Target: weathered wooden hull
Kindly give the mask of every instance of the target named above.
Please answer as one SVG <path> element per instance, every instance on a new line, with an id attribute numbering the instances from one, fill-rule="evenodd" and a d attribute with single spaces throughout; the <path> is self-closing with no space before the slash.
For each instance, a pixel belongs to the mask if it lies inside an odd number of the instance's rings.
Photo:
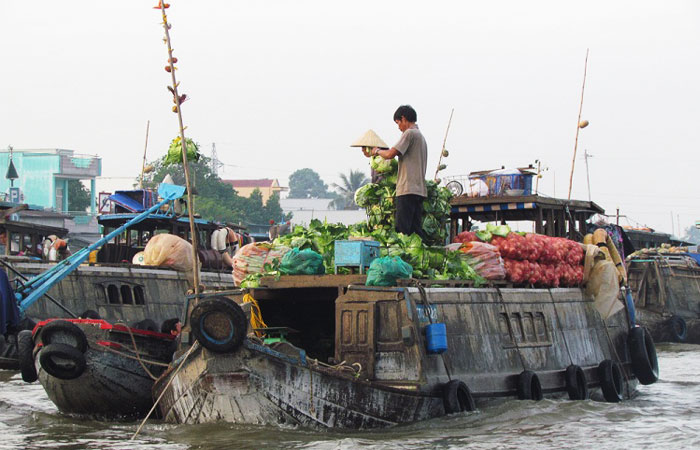
<path id="1" fill-rule="evenodd" d="M 112 323 L 120 322 L 132 324 L 148 318 L 159 324 L 164 320 L 181 316 L 184 307 L 188 282 L 185 274 L 169 269 L 130 265 L 82 265 L 50 289 L 48 293 L 75 314 L 80 314 L 87 310 L 93 310 L 99 313 L 100 317 Z M 41 320 L 58 317 L 67 317 L 66 312 L 44 297 L 32 305 L 27 311 L 28 316 Z M 211 289 L 229 289 L 234 287 L 233 279 L 230 272 L 201 271 L 201 283 Z M 37 262 L 12 263 L 18 271 L 26 276 L 36 275 L 52 268 L 52 264 Z"/>
<path id="2" fill-rule="evenodd" d="M 312 426 L 350 428 L 371 428 L 388 426 L 403 422 L 410 422 L 442 415 L 442 401 L 440 397 L 413 391 L 383 387 L 336 373 L 268 349 L 247 340 L 245 347 L 233 355 L 216 355 L 205 349 L 198 350 L 175 376 L 159 406 L 166 421 L 178 423 L 204 423 L 221 421 L 245 424 L 275 424 L 288 423 Z M 171 377 L 160 378 L 154 392 L 159 392 Z"/>
<path id="3" fill-rule="evenodd" d="M 73 321 L 87 335 L 88 347 L 84 354 L 86 365 L 84 372 L 75 379 L 63 379 L 52 375 L 40 364 L 41 354 L 46 348 L 41 336 L 41 324 L 37 331 L 35 341 L 35 365 L 39 380 L 51 401 L 64 413 L 103 419 L 133 419 L 144 416 L 153 405 L 152 392 L 154 378 L 163 373 L 174 349 L 174 342 L 165 336 L 154 333 L 147 334 L 139 330 L 132 329 L 130 333 L 121 327 L 107 328 L 101 327 L 102 321 Z M 52 342 L 67 340 L 53 336 Z M 134 352 L 132 336 L 137 345 Z"/>
<path id="4" fill-rule="evenodd" d="M 683 340 L 690 343 L 700 344 L 700 266 L 680 258 L 655 258 L 638 261 L 634 260 L 628 263 L 628 271 L 629 283 L 635 303 L 637 322 L 649 330 L 655 341 L 663 342 L 679 340 L 673 328 L 671 318 L 676 317 L 682 318 L 687 327 L 687 336 Z"/>
<path id="5" fill-rule="evenodd" d="M 434 321 L 446 323 L 449 349 L 443 356 L 426 353 L 424 329 L 429 322 L 419 290 L 412 288 L 369 288 L 352 286 L 336 300 L 335 360 L 343 363 L 332 368 L 306 357 L 303 350 L 290 346 L 283 352 L 249 339 L 241 349 L 231 354 L 217 354 L 200 348 L 183 361 L 176 360 L 154 387 L 155 397 L 163 393 L 159 406 L 164 420 L 179 423 L 200 423 L 222 421 L 236 423 L 275 424 L 288 422 L 332 428 L 375 428 L 427 419 L 445 414 L 442 386 L 450 380 L 463 380 L 475 396 L 483 399 L 517 395 L 518 376 L 524 369 L 538 373 L 544 393 L 566 392 L 564 371 L 571 363 L 583 367 L 589 389 L 599 385 L 598 364 L 605 359 L 621 360 L 627 379 L 628 393 L 636 384 L 627 359 L 626 338 L 628 329 L 624 313 L 618 313 L 605 323 L 579 289 L 501 289 L 451 288 L 425 289 Z M 349 370 L 353 362 L 358 373 Z"/>

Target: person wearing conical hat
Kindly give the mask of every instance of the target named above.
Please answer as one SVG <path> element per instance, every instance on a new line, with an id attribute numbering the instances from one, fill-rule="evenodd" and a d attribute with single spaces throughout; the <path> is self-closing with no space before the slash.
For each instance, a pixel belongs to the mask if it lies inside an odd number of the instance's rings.
<path id="1" fill-rule="evenodd" d="M 427 143 L 417 124 L 417 112 L 409 105 L 402 105 L 395 112 L 393 118 L 402 134 L 398 142 L 391 149 L 383 149 L 376 147 L 364 152 L 365 156 L 379 156 L 385 159 L 391 159 L 398 156 L 398 175 L 396 189 L 396 214 L 395 219 L 397 231 L 409 235 L 413 233 L 418 234 L 421 238 L 425 238 L 422 228 L 423 202 L 427 195 L 427 188 L 425 182 L 425 177 L 427 165 Z"/>

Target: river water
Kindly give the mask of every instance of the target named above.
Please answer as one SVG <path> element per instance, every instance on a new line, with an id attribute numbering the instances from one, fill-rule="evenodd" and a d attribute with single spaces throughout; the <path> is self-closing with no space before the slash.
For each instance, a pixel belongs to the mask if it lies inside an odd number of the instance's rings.
<path id="1" fill-rule="evenodd" d="M 640 448 L 700 448 L 700 345 L 665 344 L 658 346 L 661 379 L 652 386 L 640 386 L 634 398 L 617 405 L 590 400 L 574 402 L 563 399 L 546 399 L 540 402 L 505 400 L 483 407 L 479 412 L 460 414 L 387 430 L 355 432 L 332 432 L 290 427 L 235 426 L 226 424 L 188 426 L 167 424 L 156 421 L 149 421 L 133 442 L 129 440 L 138 427 L 138 423 L 124 423 L 88 421 L 65 416 L 58 412 L 38 383 L 25 384 L 16 372 L 0 371 L 0 449 L 40 448 L 63 449 L 235 449 L 293 448 L 314 449 L 349 449 L 358 447 L 376 449 L 416 448 L 445 449 L 470 448 L 480 449 L 521 448 L 579 448 L 583 447 L 619 449 Z"/>

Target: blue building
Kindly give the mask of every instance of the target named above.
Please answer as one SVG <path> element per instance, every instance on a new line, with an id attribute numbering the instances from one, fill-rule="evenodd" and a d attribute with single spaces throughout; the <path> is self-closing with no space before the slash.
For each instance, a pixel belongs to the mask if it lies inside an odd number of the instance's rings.
<path id="1" fill-rule="evenodd" d="M 7 194 L 5 200 L 20 203 L 26 203 L 60 211 L 68 211 L 68 181 L 72 179 L 83 180 L 90 180 L 91 207 L 89 212 L 94 216 L 96 208 L 95 178 L 101 175 L 101 158 L 94 155 L 85 155 L 75 154 L 74 150 L 56 149 L 9 149 L 0 152 L 0 182 L 0 193 Z M 10 157 L 17 172 L 17 179 L 11 180 L 3 176 L 9 165 Z"/>

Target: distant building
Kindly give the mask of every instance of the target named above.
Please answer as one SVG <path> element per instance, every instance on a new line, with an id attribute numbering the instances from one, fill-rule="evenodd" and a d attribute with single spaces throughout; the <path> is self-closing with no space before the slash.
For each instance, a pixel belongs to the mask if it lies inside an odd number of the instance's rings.
<path id="1" fill-rule="evenodd" d="M 307 226 L 311 220 L 316 219 L 330 223 L 341 223 L 347 226 L 367 220 L 365 209 L 353 210 L 336 210 L 330 208 L 330 203 L 334 200 L 329 198 L 323 199 L 291 199 L 287 198 L 280 200 L 280 205 L 285 215 L 292 212 L 292 217 L 291 221 L 292 225 L 298 225 Z"/>
<path id="2" fill-rule="evenodd" d="M 275 193 L 278 193 L 288 189 L 285 187 L 281 187 L 277 179 L 245 179 L 241 180 L 222 180 L 222 182 L 231 185 L 241 197 L 250 197 L 254 190 L 257 189 L 261 190 L 263 203 L 264 205 L 270 197 Z"/>
<path id="3" fill-rule="evenodd" d="M 91 215 L 95 213 L 96 201 L 95 178 L 101 175 L 101 158 L 97 156 L 76 154 L 73 150 L 59 149 L 12 149 L 12 163 L 16 170 L 16 179 L 12 180 L 5 177 L 0 177 L 0 192 L 7 194 L 4 200 L 16 203 L 26 203 L 60 211 L 68 211 L 69 202 L 67 185 L 69 179 L 90 180 L 91 206 Z M 0 170 L 6 171 L 9 166 L 10 149 L 0 151 Z"/>

